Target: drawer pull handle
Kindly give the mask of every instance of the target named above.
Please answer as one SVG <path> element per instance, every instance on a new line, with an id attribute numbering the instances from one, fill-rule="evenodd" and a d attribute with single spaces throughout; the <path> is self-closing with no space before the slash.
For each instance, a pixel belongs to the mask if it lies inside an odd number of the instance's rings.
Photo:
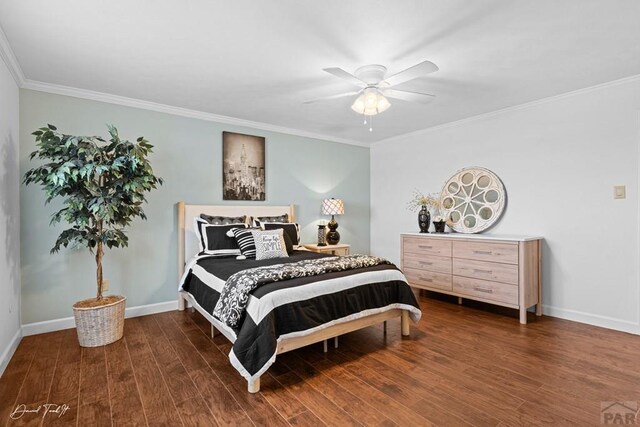
<path id="1" fill-rule="evenodd" d="M 492 270 L 475 269 L 472 270 L 476 273 L 479 273 L 492 274 Z"/>
<path id="2" fill-rule="evenodd" d="M 419 264 L 424 265 L 432 265 L 433 263 L 434 262 L 419 261 Z"/>
<path id="3" fill-rule="evenodd" d="M 472 288 L 476 291 L 486 293 L 492 294 L 493 292 L 493 290 L 491 289 L 486 289 L 475 286 Z"/>
<path id="4" fill-rule="evenodd" d="M 483 255 L 491 255 L 492 253 L 492 251 L 487 251 L 477 250 L 472 251 L 476 254 Z"/>
<path id="5" fill-rule="evenodd" d="M 434 247 L 427 245 L 418 245 L 419 248 L 424 249 L 431 249 Z"/>
<path id="6" fill-rule="evenodd" d="M 423 281 L 429 282 L 433 282 L 433 279 L 429 278 L 425 278 L 420 276 L 419 279 Z"/>

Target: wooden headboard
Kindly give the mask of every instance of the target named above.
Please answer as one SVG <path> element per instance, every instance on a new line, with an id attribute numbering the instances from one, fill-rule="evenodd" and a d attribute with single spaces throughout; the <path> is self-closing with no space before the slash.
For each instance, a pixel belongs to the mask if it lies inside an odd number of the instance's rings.
<path id="1" fill-rule="evenodd" d="M 193 219 L 203 213 L 208 215 L 217 216 L 228 216 L 235 217 L 245 215 L 253 217 L 266 216 L 278 216 L 288 212 L 290 222 L 295 222 L 295 218 L 294 205 L 280 206 L 252 205 L 232 206 L 234 205 L 190 205 L 183 202 L 178 202 L 177 206 L 178 210 L 178 273 L 180 279 L 184 271 L 185 262 L 192 257 L 198 252 L 198 242 L 193 225 Z"/>

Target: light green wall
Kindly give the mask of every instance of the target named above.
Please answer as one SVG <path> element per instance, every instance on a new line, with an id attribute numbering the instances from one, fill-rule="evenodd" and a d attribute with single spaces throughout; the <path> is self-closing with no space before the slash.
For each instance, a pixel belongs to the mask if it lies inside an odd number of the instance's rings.
<path id="1" fill-rule="evenodd" d="M 252 202 L 275 205 L 295 203 L 304 242 L 315 242 L 318 219 L 328 219 L 320 214 L 321 200 L 326 197 L 344 198 L 346 214 L 339 218 L 342 242 L 350 243 L 354 252 L 369 252 L 369 152 L 366 148 L 217 123 L 92 101 L 22 89 L 20 95 L 20 174 L 36 165 L 27 158 L 36 147 L 31 131 L 48 123 L 55 124 L 63 133 L 107 136 L 105 123 L 113 124 L 119 129 L 121 137 L 133 139 L 144 135 L 155 147 L 151 160 L 157 174 L 165 179 L 165 185 L 149 195 L 146 210 L 148 221 L 136 220 L 129 231 L 129 248 L 107 251 L 105 258 L 105 276 L 110 282 L 111 293 L 126 294 L 129 307 L 176 300 L 177 288 L 177 220 L 175 203 L 181 200 L 197 204 L 237 204 L 241 202 L 222 202 L 221 141 L 223 130 L 266 136 L 267 202 Z M 73 316 L 71 306 L 75 301 L 93 296 L 95 292 L 95 265 L 87 250 L 62 249 L 61 253 L 50 255 L 49 251 L 64 225 L 49 226 L 50 215 L 60 206 L 59 201 L 44 206 L 44 192 L 37 186 L 21 187 L 22 324 Z"/>

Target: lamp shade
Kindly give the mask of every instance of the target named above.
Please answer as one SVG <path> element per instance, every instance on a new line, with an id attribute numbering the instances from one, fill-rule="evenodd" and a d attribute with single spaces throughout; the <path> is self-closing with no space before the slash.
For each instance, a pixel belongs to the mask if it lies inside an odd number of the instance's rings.
<path id="1" fill-rule="evenodd" d="M 333 198 L 329 199 L 324 199 L 322 203 L 322 214 L 327 215 L 339 215 L 344 214 L 344 202 L 340 199 L 336 199 Z"/>

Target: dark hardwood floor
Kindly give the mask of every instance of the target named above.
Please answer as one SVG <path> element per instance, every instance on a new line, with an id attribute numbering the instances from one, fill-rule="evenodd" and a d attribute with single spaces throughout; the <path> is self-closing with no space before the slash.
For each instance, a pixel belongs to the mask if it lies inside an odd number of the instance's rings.
<path id="1" fill-rule="evenodd" d="M 499 313 L 421 296 L 423 318 L 408 338 L 401 338 L 399 321 L 389 322 L 387 336 L 379 325 L 340 337 L 340 347 L 323 354 L 321 343 L 282 355 L 262 379 L 261 392 L 252 396 L 246 390 L 246 382 L 230 365 L 227 355 L 231 346 L 222 335 L 209 338 L 209 324 L 196 312 L 171 312 L 126 320 L 124 339 L 105 347 L 80 349 L 74 329 L 24 338 L 0 381 L 0 425 L 153 425 L 168 426 L 191 425 L 300 425 L 304 426 L 337 425 L 442 425 L 600 425 L 602 401 L 640 402 L 640 337 L 548 317 L 534 318 L 525 326 L 518 323 L 515 313 Z M 55 404 L 45 416 L 45 405 L 37 413 L 25 412 L 46 404 Z"/>

